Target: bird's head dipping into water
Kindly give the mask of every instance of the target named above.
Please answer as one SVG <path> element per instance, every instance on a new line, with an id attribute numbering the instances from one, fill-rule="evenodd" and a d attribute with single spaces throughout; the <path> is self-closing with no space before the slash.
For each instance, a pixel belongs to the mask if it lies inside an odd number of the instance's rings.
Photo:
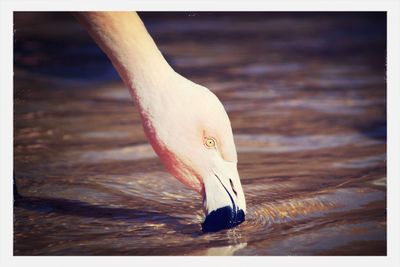
<path id="1" fill-rule="evenodd" d="M 209 90 L 179 76 L 173 84 L 174 89 L 157 100 L 162 103 L 162 108 L 153 108 L 154 99 L 152 105 L 142 109 L 149 112 L 142 112 L 145 131 L 153 147 L 169 171 L 179 180 L 202 195 L 205 219 L 202 225 L 203 231 L 209 232 L 233 227 L 245 221 L 246 206 L 245 199 L 237 168 L 237 154 L 234 142 L 230 121 L 224 107 L 216 96 Z"/>

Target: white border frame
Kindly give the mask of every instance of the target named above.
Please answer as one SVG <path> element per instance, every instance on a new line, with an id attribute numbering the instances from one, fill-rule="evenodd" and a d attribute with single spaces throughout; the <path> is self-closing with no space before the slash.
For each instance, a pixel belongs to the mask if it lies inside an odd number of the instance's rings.
<path id="1" fill-rule="evenodd" d="M 400 231 L 399 210 L 400 196 L 399 191 L 400 187 L 399 154 L 400 149 L 399 104 L 395 102 L 400 100 L 400 52 L 400 30 L 400 2 L 395 0 L 368 1 L 356 0 L 339 1 L 319 0 L 304 1 L 298 0 L 264 1 L 249 0 L 243 1 L 212 1 L 208 0 L 198 1 L 168 1 L 158 0 L 136 1 L 131 0 L 91 1 L 71 0 L 41 1 L 0 0 L 0 37 L 1 43 L 0 60 L 0 106 L 1 112 L 0 149 L 1 153 L 0 204 L 1 211 L 0 220 L 0 266 L 46 266 L 57 267 L 74 265 L 83 266 L 109 266 L 117 263 L 118 266 L 139 266 L 153 264 L 164 266 L 179 266 L 217 264 L 229 264 L 229 267 L 242 266 L 249 263 L 256 266 L 318 266 L 359 265 L 364 267 L 389 266 L 400 266 Z M 92 10 L 104 11 L 109 10 L 168 11 L 387 11 L 387 49 L 387 107 L 388 135 L 387 150 L 388 154 L 387 205 L 388 214 L 387 235 L 388 245 L 387 256 L 349 257 L 312 256 L 302 257 L 185 257 L 138 257 L 134 256 L 124 257 L 117 256 L 109 257 L 86 257 L 70 256 L 66 257 L 38 256 L 13 256 L 13 207 L 12 203 L 13 147 L 13 17 L 13 11 L 89 11 Z"/>

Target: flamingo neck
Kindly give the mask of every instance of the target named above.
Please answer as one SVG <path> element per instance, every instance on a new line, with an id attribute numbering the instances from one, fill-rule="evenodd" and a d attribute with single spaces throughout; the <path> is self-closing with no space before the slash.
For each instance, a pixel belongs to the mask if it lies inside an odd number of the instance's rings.
<path id="1" fill-rule="evenodd" d="M 164 85 L 171 82 L 175 73 L 164 58 L 146 29 L 136 12 L 82 12 L 75 15 L 78 19 L 87 29 L 90 34 L 96 42 L 108 56 L 124 82 L 129 87 L 131 95 L 139 106 L 140 110 L 145 109 L 145 103 L 150 102 L 150 98 L 168 86 Z"/>

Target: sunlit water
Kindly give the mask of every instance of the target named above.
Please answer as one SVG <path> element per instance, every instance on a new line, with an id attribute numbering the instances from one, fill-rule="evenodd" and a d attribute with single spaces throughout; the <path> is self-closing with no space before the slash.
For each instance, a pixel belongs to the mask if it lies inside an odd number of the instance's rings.
<path id="1" fill-rule="evenodd" d="M 178 72 L 214 91 L 223 103 L 231 119 L 239 160 L 238 167 L 247 201 L 248 210 L 245 222 L 236 228 L 209 234 L 202 234 L 200 224 L 203 219 L 200 196 L 186 188 L 166 172 L 145 138 L 136 108 L 107 59 L 69 15 L 58 15 L 19 13 L 15 19 L 14 173 L 21 196 L 14 204 L 14 255 L 382 255 L 386 254 L 386 132 L 385 17 L 378 15 L 269 14 L 241 15 L 190 14 L 148 15 L 143 18 L 163 53 Z"/>

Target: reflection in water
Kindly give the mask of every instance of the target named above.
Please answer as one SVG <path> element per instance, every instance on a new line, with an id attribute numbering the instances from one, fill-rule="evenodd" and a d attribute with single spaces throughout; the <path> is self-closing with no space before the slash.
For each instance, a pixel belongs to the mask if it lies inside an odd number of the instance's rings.
<path id="1" fill-rule="evenodd" d="M 200 231 L 203 216 L 200 196 L 186 188 L 166 172 L 145 138 L 138 114 L 127 91 L 106 58 L 69 14 L 15 13 L 14 170 L 18 188 L 23 197 L 16 200 L 14 210 L 14 255 L 382 255 L 386 254 L 386 146 L 385 17 L 378 13 L 314 14 L 255 13 L 239 14 L 142 14 L 145 22 L 166 57 L 179 73 L 213 90 L 222 101 L 230 116 L 239 158 L 238 166 L 247 200 L 248 211 L 246 222 L 233 229 L 205 234 Z M 30 27 L 33 20 L 37 27 Z"/>
<path id="2" fill-rule="evenodd" d="M 218 247 L 214 247 L 208 248 L 202 251 L 197 252 L 199 253 L 195 253 L 192 255 L 196 255 L 215 256 L 230 256 L 234 255 L 235 252 L 247 246 L 247 243 L 239 243 L 241 244 L 233 245 Z"/>

